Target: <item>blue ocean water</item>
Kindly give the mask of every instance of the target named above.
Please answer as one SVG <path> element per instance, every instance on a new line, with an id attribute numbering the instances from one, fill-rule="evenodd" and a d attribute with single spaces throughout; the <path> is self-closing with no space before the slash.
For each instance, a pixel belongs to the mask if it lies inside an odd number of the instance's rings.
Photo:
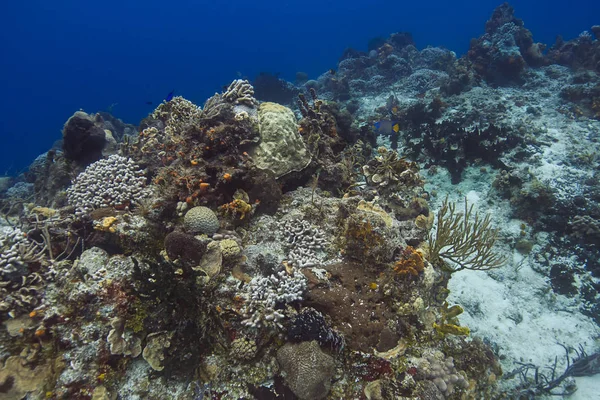
<path id="1" fill-rule="evenodd" d="M 173 89 L 180 95 L 200 104 L 203 100 L 240 75 L 252 79 L 260 72 L 280 73 L 281 77 L 292 80 L 297 71 L 303 71 L 314 77 L 335 66 L 344 49 L 349 46 L 365 51 L 371 38 L 401 31 L 411 32 L 419 48 L 429 45 L 446 47 L 462 55 L 468 48 L 470 38 L 483 34 L 485 22 L 500 2 L 487 0 L 463 2 L 341 1 L 290 0 L 286 1 L 155 1 L 108 0 L 101 2 L 87 2 L 68 0 L 53 2 L 31 0 L 27 2 L 5 2 L 0 30 L 0 89 L 0 174 L 15 174 L 61 137 L 62 125 L 74 111 L 82 109 L 88 112 L 109 111 L 126 122 L 136 124 Z M 534 34 L 534 40 L 551 45 L 558 34 L 569 39 L 599 22 L 600 1 L 587 0 L 534 2 L 512 1 L 516 14 Z"/>

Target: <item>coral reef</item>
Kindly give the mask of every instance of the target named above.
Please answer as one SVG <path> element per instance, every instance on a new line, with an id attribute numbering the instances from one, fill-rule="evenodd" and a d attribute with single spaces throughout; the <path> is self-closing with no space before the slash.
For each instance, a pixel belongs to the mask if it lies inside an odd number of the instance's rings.
<path id="1" fill-rule="evenodd" d="M 431 234 L 429 238 L 429 251 L 432 262 L 452 272 L 459 271 L 465 269 L 483 270 L 497 268 L 503 265 L 506 260 L 500 255 L 494 252 L 494 246 L 497 240 L 498 231 L 492 228 L 490 216 L 481 218 L 477 212 L 473 216 L 473 205 L 469 206 L 465 198 L 464 213 L 456 212 L 456 204 L 450 203 L 446 198 L 437 216 L 437 223 L 435 235 Z"/>
<path id="2" fill-rule="evenodd" d="M 485 34 L 481 37 L 472 41 L 468 54 L 469 60 L 473 63 L 473 67 L 477 73 L 489 82 L 495 84 L 503 85 L 522 81 L 522 75 L 525 71 L 527 66 L 539 66 L 545 62 L 543 54 L 544 45 L 535 43 L 533 41 L 531 32 L 525 28 L 522 20 L 514 17 L 514 10 L 507 2 L 495 9 L 490 19 L 486 23 Z"/>
<path id="3" fill-rule="evenodd" d="M 311 308 L 305 308 L 291 319 L 288 325 L 287 332 L 287 339 L 294 342 L 310 342 L 314 340 L 322 347 L 328 348 L 339 352 L 343 350 L 345 343 L 343 336 L 336 332 L 328 326 L 323 315 L 317 311 Z"/>
<path id="4" fill-rule="evenodd" d="M 256 99 L 254 99 L 254 88 L 247 80 L 237 79 L 232 82 L 222 96 L 225 100 L 231 103 L 236 104 L 245 104 L 251 107 L 255 106 L 257 103 Z"/>
<path id="5" fill-rule="evenodd" d="M 598 304 L 600 193 L 598 186 L 598 39 L 587 33 L 567 42 L 559 40 L 546 56 L 507 3 L 494 10 L 482 36 L 472 41 L 469 52 L 459 59 L 449 50 L 429 46 L 419 51 L 406 31 L 370 41 L 368 52 L 347 49 L 336 67 L 313 80 L 299 73 L 296 85 L 266 73 L 252 82 L 236 79 L 200 106 L 180 96 L 163 102 L 135 128 L 103 112 L 92 116 L 78 111 L 64 124 L 63 142 L 37 158 L 25 174 L 6 180 L 0 195 L 0 396 L 63 399 L 342 398 L 346 399 L 429 398 L 512 398 L 574 390 L 573 379 L 598 373 L 597 353 L 592 344 L 600 316 Z M 567 357 L 564 375 L 538 372 L 533 380 L 526 374 L 544 364 L 540 349 L 564 339 L 585 342 L 573 360 Z M 500 381 L 502 369 L 515 371 Z"/>

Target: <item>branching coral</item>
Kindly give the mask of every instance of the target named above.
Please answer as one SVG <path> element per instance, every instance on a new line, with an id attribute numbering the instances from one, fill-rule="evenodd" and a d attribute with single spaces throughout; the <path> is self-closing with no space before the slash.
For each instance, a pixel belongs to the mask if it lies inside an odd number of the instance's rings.
<path id="1" fill-rule="evenodd" d="M 313 103 L 311 107 L 304 94 L 299 94 L 297 102 L 298 106 L 303 117 L 307 118 L 316 119 L 318 120 L 322 118 L 320 108 L 323 102 L 317 98 L 316 92 L 314 88 L 309 89 Z"/>
<path id="2" fill-rule="evenodd" d="M 325 247 L 327 242 L 324 232 L 318 228 L 311 225 L 308 221 L 304 220 L 295 219 L 290 221 L 283 221 L 279 223 L 279 228 L 289 247 L 288 260 L 289 264 L 295 267 L 300 268 L 311 267 L 323 263 L 324 260 L 321 254 Z"/>
<path id="3" fill-rule="evenodd" d="M 491 227 L 491 220 L 489 214 L 482 218 L 477 212 L 473 213 L 473 205 L 469 206 L 466 198 L 464 213 L 456 212 L 456 204 L 448 202 L 446 198 L 437 216 L 437 226 L 435 234 L 429 235 L 429 246 L 430 258 L 434 264 L 450 272 L 456 272 L 464 269 L 479 270 L 487 270 L 500 267 L 504 264 L 506 258 L 494 252 L 494 246 L 498 237 L 498 230 Z"/>
<path id="4" fill-rule="evenodd" d="M 44 280 L 40 274 L 29 270 L 28 263 L 39 263 L 45 255 L 46 247 L 28 239 L 26 234 L 18 228 L 11 228 L 0 233 L 0 320 L 5 312 L 14 317 L 17 313 L 33 308 L 39 304 L 39 294 L 44 290 Z"/>
<path id="5" fill-rule="evenodd" d="M 229 102 L 236 104 L 242 104 L 244 103 L 250 106 L 253 106 L 257 104 L 257 100 L 253 97 L 254 95 L 254 89 L 250 83 L 246 80 L 238 79 L 232 82 L 227 89 L 223 95 L 223 98 Z"/>
<path id="6" fill-rule="evenodd" d="M 143 171 L 130 159 L 117 155 L 113 155 L 108 158 L 100 160 L 92 164 L 79 174 L 67 191 L 68 201 L 77 208 L 76 215 L 86 214 L 95 209 L 105 207 L 125 208 L 130 204 L 145 196 L 144 189 L 146 179 L 143 175 Z"/>
<path id="7" fill-rule="evenodd" d="M 299 300 L 302 300 L 303 294 L 307 284 L 304 275 L 298 271 L 294 271 L 293 274 L 289 274 L 284 270 L 279 272 L 268 277 L 256 276 L 245 286 L 243 296 L 247 302 L 244 307 L 243 313 L 245 318 L 242 322 L 242 324 L 252 328 L 270 327 L 283 329 L 282 321 L 285 317 L 284 310 L 279 306 Z"/>

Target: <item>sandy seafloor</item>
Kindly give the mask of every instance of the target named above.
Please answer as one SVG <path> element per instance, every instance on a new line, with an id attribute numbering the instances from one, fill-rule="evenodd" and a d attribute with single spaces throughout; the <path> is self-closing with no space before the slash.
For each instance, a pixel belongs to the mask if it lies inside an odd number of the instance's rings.
<path id="1" fill-rule="evenodd" d="M 538 272 L 542 268 L 536 260 L 536 250 L 540 251 L 547 238 L 547 233 L 541 232 L 536 235 L 534 249 L 530 255 L 524 257 L 515 250 L 504 249 L 508 262 L 504 267 L 485 272 L 466 270 L 453 274 L 448 286 L 450 290 L 449 302 L 463 305 L 465 312 L 459 317 L 461 324 L 470 327 L 473 336 L 477 336 L 492 344 L 498 351 L 505 374 L 517 367 L 513 361 L 531 363 L 540 366 L 551 366 L 558 356 L 558 373 L 565 369 L 565 349 L 557 343 L 576 348 L 580 345 L 591 355 L 600 345 L 600 327 L 590 318 L 582 314 L 579 309 L 579 299 L 555 294 L 547 277 Z M 494 173 L 481 173 L 480 167 L 469 167 L 465 172 L 463 182 L 452 186 L 449 175 L 442 170 L 434 176 L 428 176 L 426 188 L 441 193 L 432 203 L 433 210 L 438 209 L 446 193 L 452 201 L 460 201 L 463 195 L 481 211 L 491 213 L 496 227 L 500 228 L 503 241 L 518 237 L 522 221 L 510 217 L 510 205 L 490 193 Z M 578 390 L 569 399 L 583 400 L 600 398 L 600 375 L 575 378 Z M 547 149 L 540 177 L 550 183 L 557 180 L 558 176 L 552 174 L 560 162 L 560 153 Z M 558 130 L 552 132 L 560 139 L 555 146 L 560 148 L 567 138 Z M 561 262 L 575 263 L 573 255 L 565 254 Z M 513 386 L 517 377 L 505 384 Z M 515 320 L 517 315 L 523 319 L 518 324 Z"/>

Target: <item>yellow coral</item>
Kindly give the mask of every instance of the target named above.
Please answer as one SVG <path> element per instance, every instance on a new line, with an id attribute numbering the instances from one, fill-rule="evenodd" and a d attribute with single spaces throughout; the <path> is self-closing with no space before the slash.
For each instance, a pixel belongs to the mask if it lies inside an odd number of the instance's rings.
<path id="1" fill-rule="evenodd" d="M 116 231 L 115 223 L 117 222 L 117 218 L 113 216 L 108 216 L 110 217 L 105 217 L 100 224 L 97 224 L 93 227 L 97 230 L 106 232 L 115 233 Z"/>
<path id="2" fill-rule="evenodd" d="M 445 324 L 439 325 L 436 323 L 434 323 L 433 326 L 438 332 L 444 335 L 449 334 L 460 336 L 467 336 L 471 333 L 469 328 L 453 324 Z"/>
<path id="3" fill-rule="evenodd" d="M 220 210 L 225 214 L 235 216 L 240 214 L 239 220 L 245 219 L 246 214 L 252 211 L 252 206 L 245 201 L 241 199 L 235 199 L 231 202 L 220 206 Z"/>
<path id="4" fill-rule="evenodd" d="M 443 336 L 447 334 L 457 335 L 462 336 L 466 336 L 470 334 L 470 329 L 467 327 L 460 326 L 457 317 L 464 312 L 463 308 L 458 305 L 456 305 L 449 307 L 447 302 L 444 302 L 441 311 L 442 316 L 440 324 L 434 323 L 433 326 L 436 331 Z"/>

